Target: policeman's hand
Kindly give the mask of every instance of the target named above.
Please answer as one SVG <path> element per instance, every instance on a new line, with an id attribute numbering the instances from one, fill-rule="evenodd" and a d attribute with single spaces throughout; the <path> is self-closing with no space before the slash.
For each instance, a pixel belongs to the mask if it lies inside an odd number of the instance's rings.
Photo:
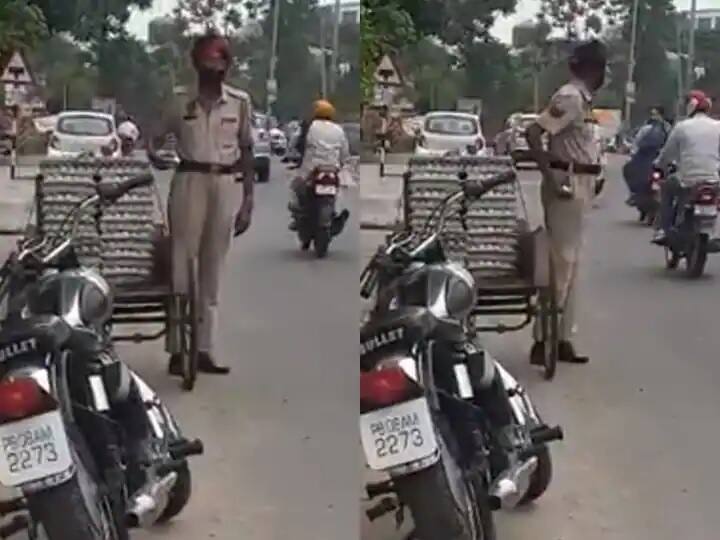
<path id="1" fill-rule="evenodd" d="M 253 202 L 252 198 L 245 198 L 240 210 L 236 216 L 234 226 L 234 237 L 240 236 L 249 229 L 251 222 L 253 206 Z"/>
<path id="2" fill-rule="evenodd" d="M 154 153 L 148 152 L 148 158 L 150 162 L 155 169 L 162 170 L 167 170 L 167 162 Z"/>
<path id="3" fill-rule="evenodd" d="M 604 189 L 605 181 L 605 177 L 601 177 L 595 180 L 595 196 L 599 196 L 603 190 Z"/>

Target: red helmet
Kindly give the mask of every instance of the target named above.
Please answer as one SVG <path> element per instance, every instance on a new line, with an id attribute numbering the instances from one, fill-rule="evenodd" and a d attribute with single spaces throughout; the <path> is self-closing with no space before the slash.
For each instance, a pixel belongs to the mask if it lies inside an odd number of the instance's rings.
<path id="1" fill-rule="evenodd" d="M 688 94 L 687 107 L 687 113 L 689 117 L 698 112 L 709 112 L 712 108 L 712 101 L 702 90 L 693 90 Z"/>

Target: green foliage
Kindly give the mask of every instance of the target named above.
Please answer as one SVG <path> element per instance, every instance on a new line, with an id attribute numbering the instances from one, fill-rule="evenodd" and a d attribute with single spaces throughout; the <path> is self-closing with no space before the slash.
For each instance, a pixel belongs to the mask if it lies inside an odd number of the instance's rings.
<path id="1" fill-rule="evenodd" d="M 100 39 L 104 36 L 109 37 L 122 33 L 131 13 L 131 8 L 149 8 L 152 4 L 152 0 L 25 0 L 23 1 L 42 10 L 49 29 L 53 33 L 70 32 L 77 41 L 88 42 Z"/>
<path id="2" fill-rule="evenodd" d="M 361 0 L 361 41 L 360 45 L 361 65 L 361 82 L 362 94 L 366 100 L 371 97 L 374 84 L 373 75 L 377 64 L 383 55 L 396 51 L 402 47 L 415 41 L 417 36 L 412 18 L 409 12 L 404 9 L 402 0 Z"/>
<path id="3" fill-rule="evenodd" d="M 30 55 L 29 61 L 36 71 L 43 73 L 46 77 L 46 96 L 50 112 L 56 112 L 62 109 L 67 97 L 67 104 L 69 108 L 84 108 L 89 107 L 95 92 L 97 77 L 97 72 L 92 63 L 93 57 L 90 52 L 84 51 L 66 37 L 55 35 L 40 44 Z"/>
<path id="4" fill-rule="evenodd" d="M 36 7 L 29 4 L 24 0 L 3 0 L 0 4 L 0 57 L 18 49 L 27 49 L 35 45 L 45 36 L 47 28 L 43 12 Z"/>

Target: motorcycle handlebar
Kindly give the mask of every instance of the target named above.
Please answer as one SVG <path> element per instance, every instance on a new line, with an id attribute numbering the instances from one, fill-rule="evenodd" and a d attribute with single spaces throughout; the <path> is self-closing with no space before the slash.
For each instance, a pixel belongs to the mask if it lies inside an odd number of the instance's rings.
<path id="1" fill-rule="evenodd" d="M 118 200 L 127 193 L 136 188 L 151 185 L 155 179 L 151 173 L 145 173 L 130 178 L 114 184 L 101 184 L 97 186 L 98 194 L 104 203 L 112 204 Z"/>
<path id="2" fill-rule="evenodd" d="M 515 171 L 509 171 L 484 180 L 469 182 L 465 182 L 463 185 L 463 192 L 465 197 L 474 199 L 482 197 L 488 192 L 497 187 L 504 184 L 510 183 L 515 181 L 517 177 Z"/>

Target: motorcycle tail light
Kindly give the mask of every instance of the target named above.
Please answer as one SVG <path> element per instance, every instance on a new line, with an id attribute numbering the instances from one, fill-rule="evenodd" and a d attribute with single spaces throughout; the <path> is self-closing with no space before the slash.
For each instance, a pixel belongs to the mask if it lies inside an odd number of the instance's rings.
<path id="1" fill-rule="evenodd" d="M 404 401 L 412 394 L 413 384 L 404 371 L 399 367 L 394 367 L 368 372 L 362 372 L 360 382 L 360 396 L 361 402 L 377 406 L 389 406 Z"/>
<path id="2" fill-rule="evenodd" d="M 0 419 L 5 421 L 22 419 L 52 410 L 55 406 L 54 399 L 45 392 L 38 383 L 38 382 L 31 378 L 10 378 L 0 382 Z"/>
<path id="3" fill-rule="evenodd" d="M 709 187 L 703 187 L 698 190 L 695 202 L 702 205 L 710 205 L 717 204 L 718 199 L 716 189 Z"/>

